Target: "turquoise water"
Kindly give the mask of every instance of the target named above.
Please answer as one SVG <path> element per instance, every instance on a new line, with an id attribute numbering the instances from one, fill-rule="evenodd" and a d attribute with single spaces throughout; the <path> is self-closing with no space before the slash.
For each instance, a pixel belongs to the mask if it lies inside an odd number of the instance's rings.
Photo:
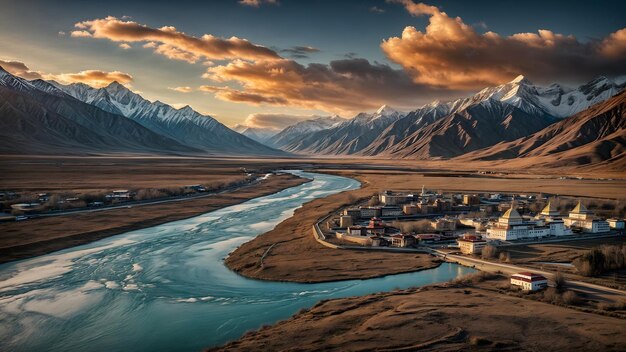
<path id="1" fill-rule="evenodd" d="M 232 272 L 223 265 L 223 259 L 236 247 L 265 232 L 292 215 L 294 210 L 309 200 L 360 187 L 357 181 L 342 177 L 294 171 L 298 175 L 311 178 L 312 182 L 240 204 L 188 219 L 130 232 L 85 245 L 22 261 L 0 265 L 0 351 L 196 351 L 235 339 L 249 330 L 287 318 L 302 308 L 309 307 L 322 299 L 360 295 L 445 281 L 474 270 L 446 263 L 435 269 L 366 280 L 355 280 L 315 284 L 268 282 L 247 279 Z"/>

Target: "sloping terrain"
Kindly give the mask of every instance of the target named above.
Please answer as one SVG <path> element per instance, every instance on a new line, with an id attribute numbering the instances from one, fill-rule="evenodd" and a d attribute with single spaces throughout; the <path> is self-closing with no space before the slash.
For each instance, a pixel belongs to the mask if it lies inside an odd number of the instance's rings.
<path id="1" fill-rule="evenodd" d="M 600 163 L 609 164 L 616 163 L 623 166 L 626 149 L 626 90 L 606 101 L 595 105 L 573 116 L 563 120 L 533 134 L 507 143 L 503 143 L 465 155 L 462 159 L 477 160 L 522 159 L 531 163 L 551 164 L 555 166 L 595 164 Z"/>

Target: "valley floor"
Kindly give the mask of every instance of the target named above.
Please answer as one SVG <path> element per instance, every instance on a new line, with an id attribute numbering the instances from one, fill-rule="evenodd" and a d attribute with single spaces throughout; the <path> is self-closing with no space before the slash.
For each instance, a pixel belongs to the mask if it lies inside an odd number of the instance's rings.
<path id="1" fill-rule="evenodd" d="M 626 320 L 572 309 L 496 292 L 492 287 L 506 283 L 489 281 L 468 286 L 449 284 L 319 302 L 315 307 L 297 314 L 289 319 L 247 334 L 237 340 L 214 350 L 219 351 L 248 351 L 269 350 L 312 351 L 316 350 L 339 351 L 457 351 L 461 350 L 502 351 L 563 351 L 575 349 L 582 351 L 623 351 L 626 344 Z"/>
<path id="2" fill-rule="evenodd" d="M 205 197 L 192 199 L 176 202 L 121 208 L 96 212 L 86 212 L 50 217 L 30 219 L 25 221 L 0 223 L 0 263 L 32 257 L 91 242 L 107 237 L 126 232 L 191 217 L 243 202 L 301 184 L 309 180 L 286 174 L 272 176 L 257 183 L 242 186 L 234 190 Z"/>

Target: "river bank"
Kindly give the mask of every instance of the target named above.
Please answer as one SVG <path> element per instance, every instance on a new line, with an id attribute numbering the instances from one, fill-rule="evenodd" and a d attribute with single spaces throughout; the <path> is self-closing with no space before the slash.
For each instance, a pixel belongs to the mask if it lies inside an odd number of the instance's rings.
<path id="1" fill-rule="evenodd" d="M 293 350 L 295 344 L 299 350 L 352 351 L 407 351 L 411 350 L 440 351 L 474 350 L 489 351 L 499 350 L 516 351 L 559 351 L 577 349 L 587 351 L 622 351 L 626 343 L 626 320 L 584 312 L 498 293 L 482 285 L 494 285 L 490 282 L 465 286 L 446 284 L 320 302 L 312 308 L 299 313 L 289 319 L 247 334 L 237 340 L 209 351 L 224 351 Z"/>
<path id="2" fill-rule="evenodd" d="M 308 283 L 325 282 L 356 279 L 366 279 L 394 274 L 416 271 L 437 267 L 441 262 L 429 254 L 411 253 L 394 253 L 382 251 L 337 250 L 325 247 L 316 241 L 312 234 L 312 225 L 330 212 L 353 203 L 357 199 L 369 196 L 381 188 L 360 177 L 351 177 L 361 182 L 361 188 L 313 200 L 296 210 L 293 216 L 280 223 L 274 229 L 255 238 L 239 247 L 226 258 L 225 263 L 227 267 L 246 277 L 263 280 Z"/>
<path id="3" fill-rule="evenodd" d="M 272 175 L 272 176 L 253 184 L 244 186 L 236 190 L 217 194 L 206 198 L 192 199 L 176 202 L 109 210 L 101 212 L 72 214 L 47 218 L 38 218 L 25 221 L 0 224 L 0 263 L 33 257 L 63 249 L 84 244 L 114 235 L 178 220 L 190 218 L 208 212 L 244 202 L 251 199 L 272 194 L 310 181 L 310 180 L 289 174 Z"/>

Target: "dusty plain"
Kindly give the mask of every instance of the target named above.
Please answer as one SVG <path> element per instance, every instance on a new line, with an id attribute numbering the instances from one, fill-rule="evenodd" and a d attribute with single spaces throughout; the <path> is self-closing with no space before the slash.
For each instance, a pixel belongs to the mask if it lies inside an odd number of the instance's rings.
<path id="1" fill-rule="evenodd" d="M 445 284 L 320 302 L 309 310 L 304 310 L 288 319 L 246 334 L 242 337 L 213 351 L 381 351 L 569 351 L 575 349 L 581 351 L 623 351 L 626 346 L 626 320 L 578 310 L 499 293 L 492 287 L 503 283 L 484 282 L 468 286 Z"/>

